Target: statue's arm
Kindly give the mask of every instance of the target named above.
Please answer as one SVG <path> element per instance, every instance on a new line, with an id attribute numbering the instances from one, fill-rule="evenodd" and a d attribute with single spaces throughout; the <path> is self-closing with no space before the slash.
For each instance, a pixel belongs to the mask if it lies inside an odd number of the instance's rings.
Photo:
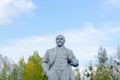
<path id="1" fill-rule="evenodd" d="M 49 56 L 48 52 L 49 54 L 48 49 L 44 56 L 42 62 L 42 68 L 45 75 L 47 75 L 45 74 L 49 71 L 49 67 L 48 63 L 49 59 L 48 61 L 49 57 Z"/>
<path id="2" fill-rule="evenodd" d="M 69 59 L 70 65 L 75 66 L 73 67 L 77 67 L 79 64 L 79 62 L 74 55 L 72 51 L 70 51 Z"/>

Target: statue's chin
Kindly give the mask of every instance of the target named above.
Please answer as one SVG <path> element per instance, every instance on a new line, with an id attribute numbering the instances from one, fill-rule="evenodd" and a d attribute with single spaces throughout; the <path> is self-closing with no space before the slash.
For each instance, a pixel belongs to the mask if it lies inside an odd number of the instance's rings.
<path id="1" fill-rule="evenodd" d="M 58 47 L 62 47 L 64 45 L 57 45 Z"/>

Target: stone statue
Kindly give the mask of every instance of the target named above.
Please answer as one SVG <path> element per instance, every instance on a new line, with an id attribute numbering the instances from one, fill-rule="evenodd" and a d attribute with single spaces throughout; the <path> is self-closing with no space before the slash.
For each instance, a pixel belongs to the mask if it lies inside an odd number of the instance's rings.
<path id="1" fill-rule="evenodd" d="M 48 49 L 43 58 L 42 64 L 42 68 L 45 75 L 48 79 L 49 80 L 75 80 L 74 77 L 74 75 L 72 71 L 71 66 L 77 67 L 79 64 L 78 60 L 77 60 L 73 54 L 73 52 L 71 50 L 64 47 L 65 40 L 64 36 L 60 35 L 59 34 L 56 38 L 56 42 L 57 46 L 55 48 L 49 49 Z"/>

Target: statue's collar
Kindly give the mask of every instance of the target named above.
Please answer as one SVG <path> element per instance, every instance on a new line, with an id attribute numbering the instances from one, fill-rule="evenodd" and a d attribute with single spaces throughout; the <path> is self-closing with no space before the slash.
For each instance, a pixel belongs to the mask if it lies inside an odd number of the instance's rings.
<path id="1" fill-rule="evenodd" d="M 56 45 L 56 49 L 63 49 L 64 51 L 65 47 L 63 46 L 59 47 L 57 46 Z"/>

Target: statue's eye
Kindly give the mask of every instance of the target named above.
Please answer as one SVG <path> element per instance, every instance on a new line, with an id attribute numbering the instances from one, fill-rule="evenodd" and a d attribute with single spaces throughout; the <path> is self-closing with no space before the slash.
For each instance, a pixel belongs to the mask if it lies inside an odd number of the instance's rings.
<path id="1" fill-rule="evenodd" d="M 62 40 L 62 38 L 59 39 Z"/>

